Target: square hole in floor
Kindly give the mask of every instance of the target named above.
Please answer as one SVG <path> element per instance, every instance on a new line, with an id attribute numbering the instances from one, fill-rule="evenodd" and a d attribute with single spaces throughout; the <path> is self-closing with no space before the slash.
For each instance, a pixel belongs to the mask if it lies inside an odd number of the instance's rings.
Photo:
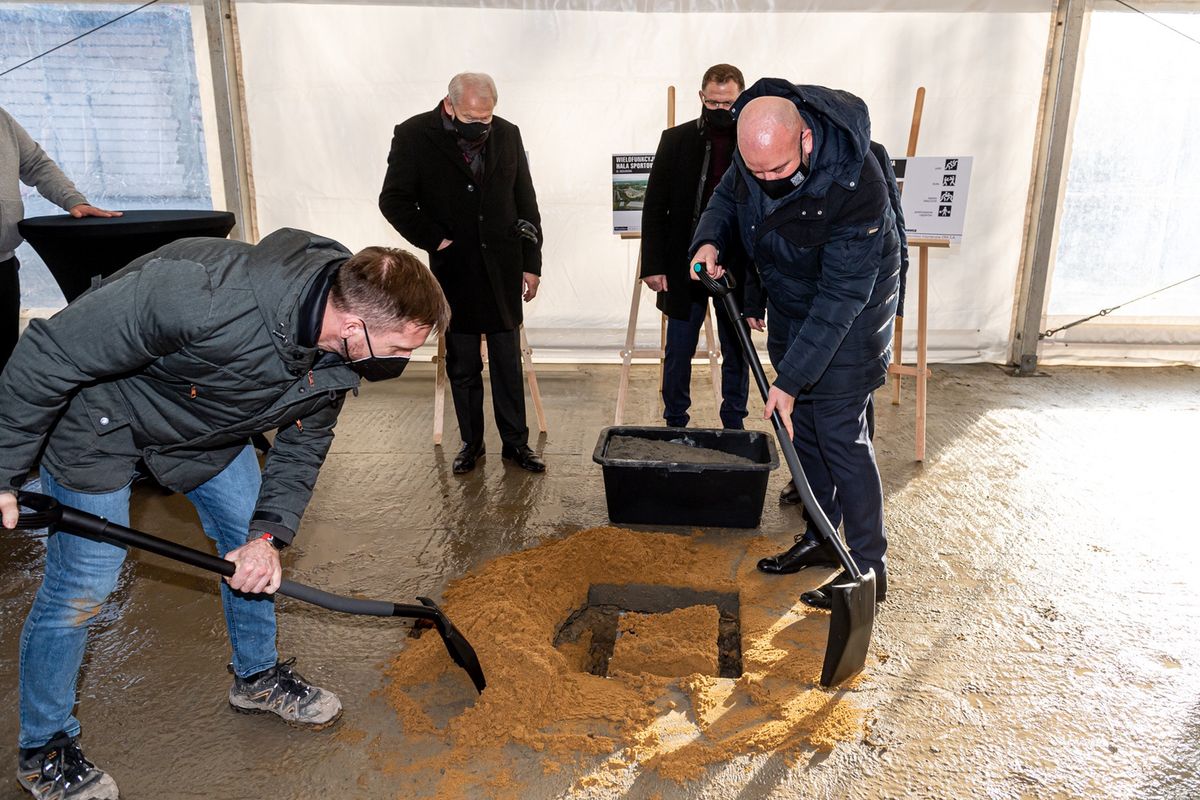
<path id="1" fill-rule="evenodd" d="M 727 678 L 736 678 L 742 675 L 739 602 L 737 594 L 683 587 L 642 584 L 598 584 L 590 586 L 586 604 L 572 613 L 560 626 L 554 641 L 556 647 L 585 645 L 581 658 L 581 669 L 594 675 L 607 676 L 610 669 L 678 677 L 697 672 Z"/>

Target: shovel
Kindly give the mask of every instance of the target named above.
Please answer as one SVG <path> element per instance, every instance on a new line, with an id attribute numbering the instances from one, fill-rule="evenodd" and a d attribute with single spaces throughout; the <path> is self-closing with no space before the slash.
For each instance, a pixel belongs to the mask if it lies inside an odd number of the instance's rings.
<path id="1" fill-rule="evenodd" d="M 834 548 L 843 567 L 853 577 L 852 581 L 830 587 L 832 614 L 820 683 L 824 687 L 834 686 L 861 671 L 865 665 L 875 617 L 876 577 L 872 569 L 863 574 L 846 549 L 825 513 L 815 499 L 779 411 L 775 410 L 772 415 L 772 422 L 795 486 L 799 492 L 805 508 L 823 539 Z M 692 268 L 706 288 L 715 296 L 720 297 L 734 326 L 742 350 L 765 402 L 768 396 L 769 386 L 765 373 L 750 337 L 748 327 L 732 294 L 733 278 L 727 274 L 718 281 L 707 274 L 703 264 L 698 263 Z"/>
<path id="2" fill-rule="evenodd" d="M 227 577 L 233 576 L 236 568 L 232 562 L 136 530 L 111 523 L 103 518 L 61 504 L 51 496 L 23 491 L 18 493 L 18 503 L 33 512 L 19 514 L 17 528 L 26 530 L 48 528 L 111 544 L 139 549 Z M 475 651 L 431 598 L 417 597 L 421 605 L 396 603 L 345 597 L 284 579 L 277 591 L 281 594 L 337 612 L 358 615 L 411 618 L 424 621 L 437 629 L 453 661 L 467 672 L 477 691 L 482 692 L 486 685 L 484 675 Z"/>

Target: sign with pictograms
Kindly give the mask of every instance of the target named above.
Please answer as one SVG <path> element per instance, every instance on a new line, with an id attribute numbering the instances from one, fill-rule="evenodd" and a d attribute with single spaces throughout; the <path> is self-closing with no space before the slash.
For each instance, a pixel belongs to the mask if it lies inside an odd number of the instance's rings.
<path id="1" fill-rule="evenodd" d="M 894 159 L 892 163 L 901 187 L 901 204 L 905 219 L 905 232 L 909 238 L 937 238 L 959 243 L 963 235 L 966 208 L 973 157 L 918 156 L 905 159 Z"/>

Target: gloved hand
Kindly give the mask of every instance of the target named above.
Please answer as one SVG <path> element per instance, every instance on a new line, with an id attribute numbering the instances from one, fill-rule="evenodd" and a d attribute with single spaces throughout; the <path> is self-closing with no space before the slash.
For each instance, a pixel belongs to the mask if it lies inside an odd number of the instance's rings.
<path id="1" fill-rule="evenodd" d="M 519 238 L 523 238 L 536 244 L 539 240 L 538 228 L 532 223 L 526 220 L 518 219 L 515 226 L 515 232 Z"/>

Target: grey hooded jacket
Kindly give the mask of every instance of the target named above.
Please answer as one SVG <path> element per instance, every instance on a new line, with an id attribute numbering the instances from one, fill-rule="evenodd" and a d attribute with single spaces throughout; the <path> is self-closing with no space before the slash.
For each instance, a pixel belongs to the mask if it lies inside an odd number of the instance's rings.
<path id="1" fill-rule="evenodd" d="M 87 201 L 63 172 L 12 116 L 0 107 L 0 263 L 9 260 L 22 239 L 16 226 L 25 215 L 19 181 L 35 188 L 47 199 L 66 210 Z"/>
<path id="2" fill-rule="evenodd" d="M 358 388 L 359 378 L 340 357 L 297 342 L 298 310 L 307 289 L 326 266 L 351 254 L 337 242 L 298 230 L 282 229 L 254 245 L 214 238 L 183 239 L 165 246 L 115 273 L 50 319 L 32 321 L 0 379 L 0 492 L 17 489 L 43 449 L 42 464 L 61 484 L 80 492 L 111 492 L 129 483 L 140 458 L 160 484 L 187 493 L 224 469 L 257 432 L 279 429 L 267 461 L 252 526 L 291 541 L 323 463 L 346 392 Z"/>

